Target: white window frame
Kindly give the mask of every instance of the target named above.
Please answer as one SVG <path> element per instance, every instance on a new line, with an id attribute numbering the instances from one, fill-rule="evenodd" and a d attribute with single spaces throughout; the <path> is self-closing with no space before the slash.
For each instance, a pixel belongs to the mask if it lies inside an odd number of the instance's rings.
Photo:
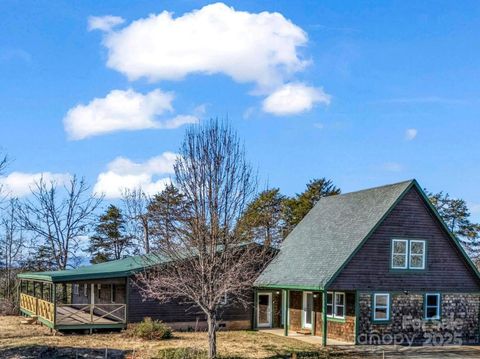
<path id="1" fill-rule="evenodd" d="M 394 269 L 408 269 L 409 253 L 409 241 L 406 239 L 392 239 L 391 260 L 391 268 Z M 405 266 L 395 266 L 394 263 L 394 256 L 397 255 L 404 255 L 405 262 Z M 405 244 L 405 250 L 406 248 L 405 254 L 401 253 L 395 253 L 395 243 L 398 242 L 404 242 Z"/>
<path id="2" fill-rule="evenodd" d="M 390 319 L 390 293 L 374 293 L 373 304 L 373 309 L 372 307 L 373 313 L 373 320 L 376 321 L 389 321 Z M 377 318 L 376 315 L 376 309 L 379 308 L 386 309 L 386 318 Z M 379 296 L 387 296 L 386 306 L 383 305 L 377 306 L 377 297 Z"/>
<path id="3" fill-rule="evenodd" d="M 326 314 L 328 315 L 326 316 L 330 318 L 345 319 L 346 309 L 346 297 L 345 292 L 327 292 L 327 309 L 329 305 L 330 306 L 332 307 L 332 314 Z M 339 295 L 343 297 L 343 305 L 341 304 L 337 304 L 336 296 Z M 342 307 L 342 315 L 338 315 L 336 314 L 337 308 L 338 307 Z M 328 295 L 332 295 L 332 302 L 330 305 L 328 302 Z M 327 312 L 328 313 L 328 309 Z"/>
<path id="4" fill-rule="evenodd" d="M 83 293 L 85 297 L 88 297 L 88 284 L 85 283 L 83 286 Z"/>
<path id="5" fill-rule="evenodd" d="M 409 241 L 409 246 L 408 255 L 409 253 L 408 259 L 409 269 L 417 269 L 422 270 L 420 269 L 425 269 L 426 246 L 426 241 L 424 240 L 413 240 L 413 239 Z M 419 256 L 419 254 L 412 254 L 411 251 L 411 247 L 412 243 L 421 243 L 422 245 L 422 266 L 420 267 L 412 267 L 411 265 L 411 261 L 412 255 L 415 256 Z"/>
<path id="6" fill-rule="evenodd" d="M 424 318 L 427 320 L 439 320 L 440 318 L 440 306 L 441 298 L 440 293 L 426 293 L 425 295 Z M 428 297 L 431 296 L 436 296 L 437 298 L 437 305 L 435 306 L 428 305 Z M 427 317 L 427 309 L 429 308 L 436 308 L 436 316 L 432 317 Z"/>
<path id="7" fill-rule="evenodd" d="M 416 239 L 405 239 L 393 238 L 391 246 L 391 268 L 395 270 L 403 270 L 407 269 L 416 270 L 424 270 L 426 261 L 426 240 Z M 403 253 L 395 253 L 394 251 L 396 242 L 402 242 L 406 243 L 405 264 L 405 266 L 394 266 L 394 255 L 403 255 Z M 411 267 L 411 260 L 412 256 L 421 256 L 418 254 L 411 254 L 411 243 L 422 243 L 422 267 Z"/>
<path id="8" fill-rule="evenodd" d="M 77 295 L 78 297 L 79 293 L 79 284 L 73 284 L 73 291 L 74 295 Z"/>

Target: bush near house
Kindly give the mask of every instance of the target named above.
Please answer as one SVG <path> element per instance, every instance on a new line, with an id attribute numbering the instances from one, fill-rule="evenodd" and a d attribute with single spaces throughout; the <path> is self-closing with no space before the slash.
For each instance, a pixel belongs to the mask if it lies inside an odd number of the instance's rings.
<path id="1" fill-rule="evenodd" d="M 127 330 L 127 334 L 139 338 L 149 340 L 160 340 L 169 339 L 173 337 L 172 330 L 169 326 L 162 322 L 157 320 L 153 320 L 148 317 L 141 322 L 137 324 L 133 325 Z"/>

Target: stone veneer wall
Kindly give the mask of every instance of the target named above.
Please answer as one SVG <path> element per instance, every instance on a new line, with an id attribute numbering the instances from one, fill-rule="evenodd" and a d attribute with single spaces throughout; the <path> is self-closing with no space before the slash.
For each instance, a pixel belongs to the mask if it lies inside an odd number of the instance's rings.
<path id="1" fill-rule="evenodd" d="M 372 304 L 372 293 L 359 293 L 359 310 L 358 339 L 359 344 L 375 344 L 380 339 L 385 344 L 398 344 L 419 343 L 435 345 L 444 344 L 456 344 L 479 343 L 479 336 L 480 294 L 466 293 L 441 293 L 441 317 L 439 321 L 424 321 L 424 293 L 390 293 L 390 320 L 385 323 L 373 323 Z"/>

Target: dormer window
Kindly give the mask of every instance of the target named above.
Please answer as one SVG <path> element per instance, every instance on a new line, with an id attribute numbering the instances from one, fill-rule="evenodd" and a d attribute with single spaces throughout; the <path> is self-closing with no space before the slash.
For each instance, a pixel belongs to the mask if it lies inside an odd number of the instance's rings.
<path id="1" fill-rule="evenodd" d="M 425 260 L 426 244 L 425 240 L 403 239 L 392 239 L 392 248 L 391 265 L 392 269 L 412 269 L 416 270 L 420 269 L 425 269 Z"/>

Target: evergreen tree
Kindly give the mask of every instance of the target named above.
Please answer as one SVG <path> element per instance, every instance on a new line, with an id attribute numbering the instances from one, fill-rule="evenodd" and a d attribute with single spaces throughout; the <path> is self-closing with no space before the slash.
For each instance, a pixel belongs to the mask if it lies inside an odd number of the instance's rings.
<path id="1" fill-rule="evenodd" d="M 166 241 L 164 242 L 174 241 L 176 236 L 176 223 L 180 220 L 184 219 L 188 214 L 188 207 L 186 203 L 185 196 L 172 184 L 166 186 L 164 190 L 153 197 L 148 206 L 148 213 L 150 232 L 152 239 L 152 244 L 153 248 L 158 247 L 159 241 Z"/>
<path id="2" fill-rule="evenodd" d="M 36 247 L 34 252 L 30 252 L 26 261 L 21 264 L 21 269 L 30 272 L 35 272 L 50 271 L 58 269 L 57 263 L 49 245 L 42 244 Z"/>
<path id="3" fill-rule="evenodd" d="M 284 216 L 285 212 L 285 196 L 283 196 L 278 188 L 262 191 L 248 206 L 239 224 L 238 228 L 241 234 L 250 241 L 254 241 L 265 244 L 267 246 L 277 246 L 282 242 L 285 226 Z"/>
<path id="4" fill-rule="evenodd" d="M 132 246 L 132 237 L 126 234 L 125 223 L 121 210 L 117 207 L 113 205 L 110 205 L 104 214 L 99 217 L 99 223 L 97 224 L 95 233 L 90 239 L 90 246 L 88 250 L 92 256 L 91 263 L 99 263 L 123 258 L 127 253 L 128 249 Z"/>
<path id="5" fill-rule="evenodd" d="M 460 241 L 471 257 L 478 261 L 480 258 L 480 224 L 474 223 L 470 220 L 470 213 L 466 201 L 462 199 L 451 198 L 448 193 L 440 192 L 435 194 L 427 192 L 428 197 L 437 210 L 449 229 Z"/>
<path id="6" fill-rule="evenodd" d="M 302 193 L 298 194 L 294 197 L 290 198 L 285 201 L 285 213 L 286 229 L 285 236 L 295 227 L 314 206 L 320 199 L 320 198 L 332 195 L 336 195 L 341 193 L 340 189 L 334 185 L 332 181 L 325 178 L 311 180 L 307 185 L 306 190 Z"/>

